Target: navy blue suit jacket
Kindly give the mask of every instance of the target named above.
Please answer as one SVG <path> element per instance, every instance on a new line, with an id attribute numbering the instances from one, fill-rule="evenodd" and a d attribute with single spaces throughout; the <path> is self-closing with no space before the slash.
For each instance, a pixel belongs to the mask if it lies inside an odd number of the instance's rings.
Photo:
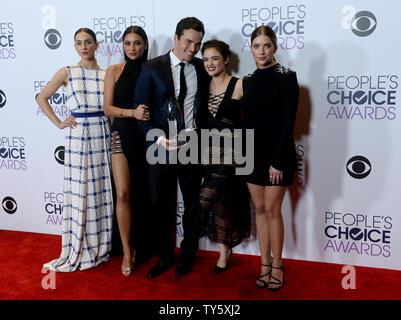
<path id="1" fill-rule="evenodd" d="M 175 96 L 174 85 L 172 75 L 170 58 L 169 53 L 155 58 L 142 64 L 141 72 L 137 82 L 134 99 L 134 106 L 136 107 L 140 104 L 144 104 L 148 107 L 150 115 L 150 120 L 146 121 L 138 120 L 139 126 L 145 135 L 152 129 L 160 129 L 164 131 L 166 137 L 168 138 L 168 105 L 171 98 Z M 197 129 L 205 128 L 207 124 L 208 77 L 203 65 L 203 61 L 196 57 L 190 62 L 194 64 L 197 75 L 198 88 L 196 93 L 193 112 L 194 112 L 194 118 Z M 153 140 L 156 141 L 158 137 Z"/>

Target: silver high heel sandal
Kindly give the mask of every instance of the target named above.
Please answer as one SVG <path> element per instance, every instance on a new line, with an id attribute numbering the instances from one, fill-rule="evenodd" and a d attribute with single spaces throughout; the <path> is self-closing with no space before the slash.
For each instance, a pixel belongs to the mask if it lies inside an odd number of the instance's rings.
<path id="1" fill-rule="evenodd" d="M 131 267 L 121 267 L 122 273 L 125 276 L 130 276 L 133 272 L 134 267 L 135 269 L 136 256 L 136 252 L 134 248 L 132 251 L 132 258 L 133 266 Z"/>

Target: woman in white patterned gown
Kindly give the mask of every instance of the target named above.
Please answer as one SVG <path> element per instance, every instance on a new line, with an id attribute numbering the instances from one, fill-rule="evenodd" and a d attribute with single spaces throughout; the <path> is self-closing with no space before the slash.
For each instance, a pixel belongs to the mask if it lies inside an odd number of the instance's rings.
<path id="1" fill-rule="evenodd" d="M 60 129 L 66 129 L 64 176 L 64 198 L 62 232 L 62 248 L 60 257 L 43 265 L 53 271 L 68 272 L 92 268 L 109 259 L 109 253 L 111 249 L 111 237 L 113 208 L 112 199 L 110 161 L 110 127 L 108 119 L 103 113 L 103 94 L 105 70 L 99 67 L 95 58 L 95 52 L 98 47 L 96 36 L 92 30 L 85 28 L 81 28 L 74 35 L 75 49 L 81 58 L 80 62 L 60 69 L 37 97 L 37 103 L 52 122 Z M 64 122 L 56 116 L 47 100 L 63 85 L 66 87 L 68 98 L 67 102 L 71 115 Z"/>

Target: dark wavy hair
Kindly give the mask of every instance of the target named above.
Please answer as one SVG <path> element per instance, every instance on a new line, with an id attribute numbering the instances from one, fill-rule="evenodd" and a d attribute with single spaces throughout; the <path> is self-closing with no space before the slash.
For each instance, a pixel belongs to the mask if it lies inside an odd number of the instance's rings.
<path id="1" fill-rule="evenodd" d="M 91 29 L 87 28 L 83 27 L 85 28 L 81 28 L 76 31 L 74 35 L 74 41 L 75 39 L 75 38 L 78 33 L 84 32 L 90 35 L 96 44 L 97 42 L 96 34 Z"/>
<path id="2" fill-rule="evenodd" d="M 205 50 L 210 48 L 214 48 L 222 55 L 224 60 L 231 57 L 231 52 L 229 46 L 229 45 L 222 41 L 213 39 L 213 40 L 206 41 L 203 45 L 201 51 L 202 55 L 203 55 Z"/>
<path id="3" fill-rule="evenodd" d="M 146 46 L 146 47 L 140 59 L 140 61 L 146 61 L 148 57 L 148 51 L 149 47 L 148 38 L 146 33 L 144 29 L 138 26 L 131 26 L 125 29 L 122 37 L 123 41 L 123 43 L 125 38 L 128 34 L 133 33 L 134 33 L 140 36 L 143 40 Z M 124 56 L 125 60 L 128 60 L 129 59 L 125 53 L 124 51 Z"/>

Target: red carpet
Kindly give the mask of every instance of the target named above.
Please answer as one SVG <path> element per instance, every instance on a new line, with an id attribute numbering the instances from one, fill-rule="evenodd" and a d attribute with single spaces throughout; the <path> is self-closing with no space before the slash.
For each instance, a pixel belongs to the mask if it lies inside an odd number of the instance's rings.
<path id="1" fill-rule="evenodd" d="M 222 274 L 214 275 L 213 268 L 218 256 L 217 252 L 199 251 L 193 271 L 185 277 L 175 277 L 174 267 L 158 278 L 146 279 L 147 270 L 156 262 L 157 257 L 137 266 L 132 276 L 125 277 L 120 274 L 121 257 L 112 257 L 110 261 L 90 270 L 67 273 L 56 273 L 55 289 L 42 289 L 42 279 L 49 274 L 42 274 L 42 264 L 58 257 L 60 252 L 61 236 L 9 231 L 0 231 L 0 299 L 5 300 L 67 300 L 71 299 L 80 300 L 88 299 L 93 300 L 129 299 L 138 300 L 301 300 L 308 299 L 329 300 L 401 299 L 401 271 L 397 271 L 360 267 L 356 267 L 356 290 L 343 290 L 341 283 L 345 274 L 341 273 L 342 265 L 285 259 L 285 288 L 274 293 L 266 289 L 257 289 L 254 283 L 259 271 L 259 257 L 255 256 L 233 254 L 228 270 Z"/>

